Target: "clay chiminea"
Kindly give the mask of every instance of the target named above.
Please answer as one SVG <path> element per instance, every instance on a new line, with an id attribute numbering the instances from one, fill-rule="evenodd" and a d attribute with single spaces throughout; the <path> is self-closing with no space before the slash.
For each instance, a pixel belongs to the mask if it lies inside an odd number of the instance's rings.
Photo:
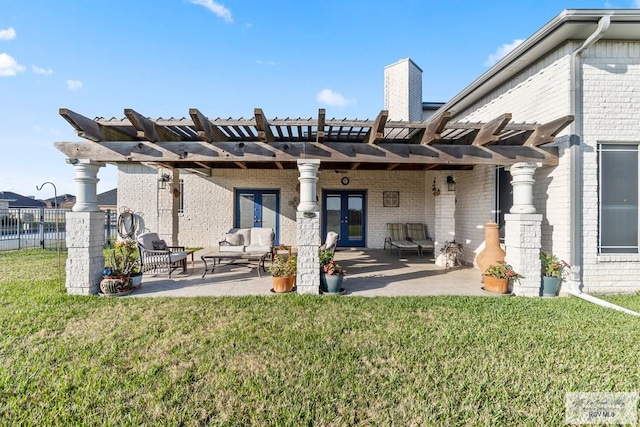
<path id="1" fill-rule="evenodd" d="M 485 224 L 485 248 L 480 252 L 476 258 L 476 262 L 483 275 L 486 269 L 501 262 L 505 262 L 505 251 L 501 248 L 499 240 L 499 227 L 497 223 L 493 222 L 489 222 Z"/>

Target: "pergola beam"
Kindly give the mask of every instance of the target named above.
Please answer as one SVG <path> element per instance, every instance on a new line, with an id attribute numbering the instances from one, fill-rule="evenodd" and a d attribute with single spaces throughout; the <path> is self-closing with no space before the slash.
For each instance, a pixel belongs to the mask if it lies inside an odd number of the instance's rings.
<path id="1" fill-rule="evenodd" d="M 529 137 L 524 143 L 524 147 L 535 147 L 553 141 L 558 133 L 575 120 L 573 115 L 567 115 L 544 124 L 538 125 Z"/>
<path id="2" fill-rule="evenodd" d="M 365 143 L 370 144 L 374 144 L 384 138 L 384 131 L 388 117 L 388 110 L 381 110 L 370 129 L 365 138 Z"/>
<path id="3" fill-rule="evenodd" d="M 217 126 L 213 126 L 208 118 L 196 108 L 189 108 L 189 114 L 192 119 L 197 132 L 198 137 L 205 142 L 219 142 L 228 140 L 224 133 L 217 128 Z"/>
<path id="4" fill-rule="evenodd" d="M 105 139 L 104 133 L 100 124 L 94 120 L 90 119 L 71 110 L 64 108 L 60 108 L 59 113 L 70 125 L 76 129 L 77 135 L 95 142 L 99 142 Z"/>
<path id="5" fill-rule="evenodd" d="M 319 109 L 318 114 L 318 120 L 317 129 L 316 142 L 321 143 L 325 142 L 324 141 L 325 135 L 324 129 L 325 123 L 325 116 L 326 112 L 325 109 Z"/>
<path id="6" fill-rule="evenodd" d="M 270 143 L 275 142 L 275 138 L 270 128 L 269 123 L 264 114 L 262 108 L 255 108 L 254 113 L 255 121 L 258 132 L 258 137 L 261 142 L 266 143 Z"/>
<path id="7" fill-rule="evenodd" d="M 451 118 L 451 114 L 448 110 L 428 120 L 426 128 L 421 139 L 420 143 L 424 145 L 428 145 L 432 143 L 441 139 L 441 134 L 445 128 L 446 124 L 448 123 Z"/>
<path id="8" fill-rule="evenodd" d="M 152 142 L 158 141 L 158 136 L 155 123 L 132 109 L 124 109 L 125 116 L 126 116 L 137 131 L 138 137 L 146 140 Z"/>
<path id="9" fill-rule="evenodd" d="M 473 141 L 472 146 L 481 147 L 491 143 L 496 143 L 499 139 L 499 135 L 510 121 L 512 117 L 511 113 L 506 113 L 485 124 L 480 128 Z"/>
<path id="10" fill-rule="evenodd" d="M 334 143 L 296 142 L 276 143 L 267 145 L 257 141 L 249 141 L 241 144 L 230 142 L 215 144 L 221 152 L 213 151 L 204 144 L 193 144 L 187 145 L 181 142 L 165 142 L 161 144 L 142 143 L 134 141 L 110 141 L 99 144 L 88 142 L 58 142 L 54 145 L 69 157 L 108 162 L 126 162 L 130 161 L 151 162 L 159 162 L 158 150 L 161 150 L 162 160 L 177 165 L 183 162 L 232 162 L 243 168 L 247 168 L 246 162 L 264 163 L 283 162 L 293 162 L 305 158 L 316 158 L 323 162 L 349 163 L 404 164 L 479 165 L 505 165 L 520 162 L 537 162 L 549 166 L 557 165 L 558 160 L 556 147 L 528 147 L 504 145 L 494 145 L 483 147 L 476 147 L 469 145 L 433 144 L 426 146 L 415 144 L 381 143 L 376 145 L 357 143 Z"/>

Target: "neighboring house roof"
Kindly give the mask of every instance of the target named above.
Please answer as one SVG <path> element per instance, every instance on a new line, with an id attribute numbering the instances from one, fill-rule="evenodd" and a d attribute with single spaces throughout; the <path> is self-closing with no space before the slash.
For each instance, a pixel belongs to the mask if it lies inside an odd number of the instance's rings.
<path id="1" fill-rule="evenodd" d="M 9 201 L 9 208 L 24 207 L 44 207 L 47 205 L 42 201 L 33 199 L 33 198 L 23 196 L 19 194 L 13 192 L 5 191 L 0 191 L 0 199 L 7 200 Z"/>
<path id="2" fill-rule="evenodd" d="M 114 189 L 107 191 L 97 195 L 97 201 L 98 205 L 104 206 L 107 205 L 113 205 L 113 206 L 117 205 L 117 188 L 114 188 Z"/>
<path id="3" fill-rule="evenodd" d="M 441 111 L 448 111 L 454 115 L 467 108 L 484 96 L 561 45 L 571 40 L 585 41 L 595 31 L 601 18 L 608 15 L 612 21 L 608 30 L 603 36 L 601 40 L 640 40 L 640 11 L 626 9 L 567 9 L 562 12 L 517 47 L 445 104 L 441 107 Z"/>

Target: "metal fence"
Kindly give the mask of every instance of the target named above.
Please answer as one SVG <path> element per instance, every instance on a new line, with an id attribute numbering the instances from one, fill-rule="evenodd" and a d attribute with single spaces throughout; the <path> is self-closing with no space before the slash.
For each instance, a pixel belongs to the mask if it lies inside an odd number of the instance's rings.
<path id="1" fill-rule="evenodd" d="M 43 208 L 10 208 L 8 209 L 0 209 L 0 251 L 6 251 L 35 248 L 50 249 L 56 250 L 60 241 L 60 249 L 66 249 L 66 213 L 70 210 Z M 105 247 L 109 247 L 116 237 L 116 227 L 117 215 L 110 211 L 105 211 Z"/>

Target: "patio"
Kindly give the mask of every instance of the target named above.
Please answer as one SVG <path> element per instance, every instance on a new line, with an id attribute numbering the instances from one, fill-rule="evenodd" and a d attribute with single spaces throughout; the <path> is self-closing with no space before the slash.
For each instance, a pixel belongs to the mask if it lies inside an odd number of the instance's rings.
<path id="1" fill-rule="evenodd" d="M 335 258 L 347 271 L 344 284 L 345 295 L 366 296 L 417 296 L 440 295 L 497 295 L 482 291 L 479 270 L 469 267 L 458 267 L 447 270 L 435 265 L 431 253 L 419 258 L 414 254 L 398 259 L 397 253 L 378 249 L 345 248 L 337 250 Z M 271 291 L 271 276 L 266 272 L 261 279 L 254 270 L 241 265 L 220 267 L 213 273 L 208 273 L 202 278 L 204 267 L 199 254 L 206 253 L 207 249 L 195 253 L 195 268 L 189 260 L 187 273 L 172 275 L 171 279 L 159 276 L 145 275 L 142 287 L 134 291 L 130 296 L 139 297 L 170 296 L 176 297 L 219 296 L 274 295 Z"/>

